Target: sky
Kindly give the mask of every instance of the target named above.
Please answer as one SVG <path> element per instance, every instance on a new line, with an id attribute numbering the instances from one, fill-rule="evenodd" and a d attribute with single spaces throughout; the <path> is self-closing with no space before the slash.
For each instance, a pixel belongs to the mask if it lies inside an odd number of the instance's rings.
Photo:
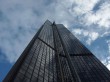
<path id="1" fill-rule="evenodd" d="M 28 44 L 29 42 L 40 27 L 47 19 L 51 21 L 56 21 L 56 23 L 60 23 L 65 25 L 84 45 L 106 66 L 110 71 L 110 14 L 110 0 L 0 0 L 0 82 L 1 82 L 6 75 L 9 71 L 20 55 Z"/>

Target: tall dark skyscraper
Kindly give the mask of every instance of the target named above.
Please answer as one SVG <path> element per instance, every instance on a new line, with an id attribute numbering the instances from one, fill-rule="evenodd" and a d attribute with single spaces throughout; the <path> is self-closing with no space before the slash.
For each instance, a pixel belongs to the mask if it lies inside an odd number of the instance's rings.
<path id="1" fill-rule="evenodd" d="M 61 24 L 59 24 L 51 23 L 51 22 L 47 20 L 41 27 L 37 33 L 26 48 L 17 61 L 12 68 L 3 81 L 4 82 L 110 82 L 110 71 L 93 55 L 77 38 L 66 28 Z"/>

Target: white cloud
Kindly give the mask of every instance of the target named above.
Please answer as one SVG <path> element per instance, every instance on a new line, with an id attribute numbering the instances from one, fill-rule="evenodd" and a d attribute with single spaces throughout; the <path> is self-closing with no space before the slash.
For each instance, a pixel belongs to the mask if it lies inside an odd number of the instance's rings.
<path id="1" fill-rule="evenodd" d="M 110 64 L 108 64 L 107 67 L 110 71 Z"/>
<path id="2" fill-rule="evenodd" d="M 110 40 L 105 41 L 107 42 L 109 51 L 109 56 L 110 54 Z"/>
<path id="3" fill-rule="evenodd" d="M 72 11 L 76 12 L 78 14 L 83 14 L 88 12 L 92 10 L 94 6 L 99 0 L 74 0 L 74 4 L 76 4 L 75 8 L 73 5 Z"/>
<path id="4" fill-rule="evenodd" d="M 39 15 L 36 14 L 34 10 L 35 6 L 33 9 L 32 7 L 36 5 L 33 1 L 25 1 L 27 2 L 23 1 L 11 0 L 10 1 L 6 0 L 5 1 L 1 1 L 0 6 L 0 34 L 1 32 L 0 37 L 0 47 L 4 53 L 5 57 L 1 58 L 3 59 L 4 58 L 11 63 L 15 62 L 22 52 L 27 45 L 30 40 L 37 30 L 36 27 L 38 27 L 39 28 L 41 24 L 42 21 L 42 24 L 44 20 L 38 20 L 40 19 Z M 40 3 L 39 1 L 39 3 L 38 6 Z"/>
<path id="5" fill-rule="evenodd" d="M 100 34 L 101 37 L 108 36 L 109 36 L 110 32 L 108 31 L 104 32 L 101 36 Z"/>
<path id="6" fill-rule="evenodd" d="M 88 38 L 86 39 L 86 43 L 89 45 L 91 45 L 92 42 L 96 40 L 99 36 L 100 35 L 96 32 L 91 31 L 82 29 L 73 29 L 73 34 L 74 34 L 78 37 L 80 38 L 78 39 L 82 39 L 84 37 Z"/>
<path id="7" fill-rule="evenodd" d="M 73 32 L 74 33 L 79 35 L 82 34 L 82 30 L 80 29 L 74 29 Z"/>
<path id="8" fill-rule="evenodd" d="M 106 29 L 110 29 L 110 14 L 109 16 L 110 10 L 110 2 L 107 2 L 103 3 L 100 7 L 100 9 L 95 12 L 93 11 L 91 11 L 85 14 L 85 16 L 84 20 L 87 20 L 85 22 L 87 25 L 98 24 L 100 28 L 101 27 L 104 27 Z"/>
<path id="9" fill-rule="evenodd" d="M 99 34 L 95 32 L 91 32 L 90 34 L 89 32 L 89 37 L 87 41 L 86 40 L 87 44 L 91 45 L 89 44 L 93 43 L 91 42 L 94 41 L 98 38 Z"/>

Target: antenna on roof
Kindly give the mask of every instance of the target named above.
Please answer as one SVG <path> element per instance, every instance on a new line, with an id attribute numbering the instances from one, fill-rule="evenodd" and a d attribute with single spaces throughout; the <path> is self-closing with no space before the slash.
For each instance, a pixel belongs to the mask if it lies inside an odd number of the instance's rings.
<path id="1" fill-rule="evenodd" d="M 52 25 L 56 25 L 55 22 L 55 20 Z"/>

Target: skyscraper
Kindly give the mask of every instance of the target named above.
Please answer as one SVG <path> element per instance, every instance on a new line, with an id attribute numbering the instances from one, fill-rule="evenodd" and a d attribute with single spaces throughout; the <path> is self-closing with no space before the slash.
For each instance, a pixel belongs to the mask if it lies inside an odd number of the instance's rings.
<path id="1" fill-rule="evenodd" d="M 51 23 L 51 22 L 47 20 L 41 27 L 37 33 L 35 35 L 29 44 L 19 58 L 12 68 L 3 81 L 4 82 L 110 82 L 110 73 L 108 69 L 89 51 L 71 32 L 61 24 L 59 24 Z"/>

